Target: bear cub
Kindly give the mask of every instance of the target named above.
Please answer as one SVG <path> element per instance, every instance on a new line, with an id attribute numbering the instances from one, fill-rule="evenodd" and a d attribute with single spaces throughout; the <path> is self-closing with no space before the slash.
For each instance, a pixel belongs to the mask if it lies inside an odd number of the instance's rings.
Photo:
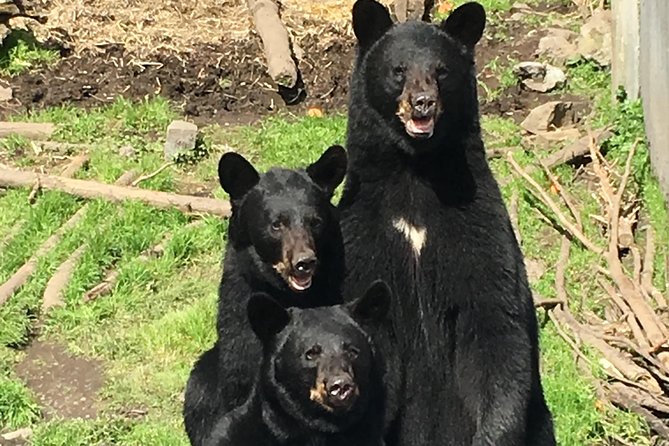
<path id="1" fill-rule="evenodd" d="M 187 384 L 184 411 L 185 426 L 192 444 L 199 444 L 218 414 L 223 414 L 244 403 L 250 392 L 262 353 L 260 342 L 255 338 L 246 318 L 246 306 L 249 296 L 260 291 L 271 295 L 281 306 L 307 308 L 341 303 L 340 287 L 344 268 L 343 244 L 335 207 L 330 202 L 335 189 L 343 180 L 347 163 L 346 153 L 341 146 L 332 146 L 315 162 L 304 169 L 273 168 L 261 175 L 241 154 L 227 153 L 220 158 L 218 170 L 220 184 L 230 197 L 232 209 L 219 294 L 217 326 L 218 338 L 213 348 L 203 354 L 196 363 Z"/>
<path id="2" fill-rule="evenodd" d="M 221 417 L 203 444 L 208 446 L 291 445 L 318 446 L 382 446 L 384 401 L 383 364 L 363 327 L 382 326 L 390 305 L 390 290 L 383 281 L 375 281 L 361 298 L 349 304 L 311 309 L 286 308 L 264 293 L 254 294 L 250 299 L 247 306 L 249 324 L 263 347 L 263 360 L 252 393 L 245 404 Z"/>

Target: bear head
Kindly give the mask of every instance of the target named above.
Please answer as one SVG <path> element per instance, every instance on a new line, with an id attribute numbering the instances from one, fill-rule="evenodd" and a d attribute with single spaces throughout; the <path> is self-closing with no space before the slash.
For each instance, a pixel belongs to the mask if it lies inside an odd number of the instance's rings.
<path id="1" fill-rule="evenodd" d="M 448 18 L 438 25 L 415 21 L 411 21 L 394 25 L 387 9 L 375 0 L 358 0 L 353 7 L 353 27 L 358 43 L 358 54 L 355 74 L 364 91 L 363 95 L 366 101 L 388 126 L 390 131 L 401 137 L 410 144 L 403 145 L 405 150 L 417 152 L 434 146 L 433 141 L 447 139 L 453 131 L 459 132 L 471 122 L 478 122 L 478 109 L 474 68 L 474 47 L 482 35 L 486 20 L 484 8 L 476 2 L 467 3 L 455 9 Z"/>
<path id="2" fill-rule="evenodd" d="M 386 283 L 380 280 L 373 283 L 361 298 L 348 304 L 308 309 L 284 308 L 266 294 L 254 294 L 248 302 L 248 317 L 255 334 L 263 343 L 264 361 L 261 377 L 263 389 L 275 398 L 287 414 L 307 426 L 320 431 L 335 432 L 357 421 L 366 411 L 371 400 L 378 404 L 379 395 L 374 394 L 382 384 L 377 355 L 368 335 L 363 327 L 369 328 L 383 322 L 389 310 L 391 298 L 390 290 Z"/>
<path id="3" fill-rule="evenodd" d="M 319 256 L 330 241 L 333 228 L 338 232 L 338 224 L 331 201 L 334 191 L 344 178 L 347 162 L 346 151 L 340 146 L 332 146 L 315 162 L 304 169 L 290 169 L 274 168 L 261 175 L 243 156 L 233 152 L 224 153 L 219 162 L 218 173 L 221 186 L 229 194 L 232 207 L 229 238 L 234 247 L 242 249 L 251 248 L 258 267 L 263 271 L 270 271 L 270 281 L 276 285 L 282 282 L 292 291 L 301 292 L 310 288 L 313 278 L 319 267 Z"/>

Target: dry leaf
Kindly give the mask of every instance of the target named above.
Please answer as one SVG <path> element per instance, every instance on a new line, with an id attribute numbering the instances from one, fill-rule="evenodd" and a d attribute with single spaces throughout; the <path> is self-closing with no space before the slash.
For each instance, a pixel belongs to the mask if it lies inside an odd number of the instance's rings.
<path id="1" fill-rule="evenodd" d="M 323 117 L 324 113 L 323 113 L 322 109 L 321 109 L 317 107 L 312 107 L 307 110 L 307 116 L 312 117 Z"/>

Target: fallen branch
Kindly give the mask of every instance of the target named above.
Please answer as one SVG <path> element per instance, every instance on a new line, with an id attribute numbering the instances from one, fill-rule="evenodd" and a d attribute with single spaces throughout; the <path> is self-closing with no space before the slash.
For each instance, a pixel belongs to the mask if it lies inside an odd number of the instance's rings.
<path id="1" fill-rule="evenodd" d="M 580 214 L 574 205 L 571 197 L 564 187 L 563 188 L 556 176 L 552 174 L 549 167 L 544 164 L 541 160 L 538 160 L 546 176 L 550 182 L 554 185 L 558 192 L 558 193 L 563 200 L 568 209 L 576 221 L 579 229 L 582 230 L 583 226 Z"/>
<path id="2" fill-rule="evenodd" d="M 91 157 L 87 154 L 82 154 L 76 156 L 72 158 L 66 167 L 61 172 L 60 176 L 68 178 L 72 177 L 80 170 L 87 167 Z"/>
<path id="3" fill-rule="evenodd" d="M 125 200 L 136 200 L 160 208 L 175 208 L 188 213 L 206 213 L 228 218 L 231 209 L 229 202 L 210 198 L 173 194 L 165 192 L 146 190 L 107 184 L 91 181 L 65 178 L 51 175 L 44 175 L 28 172 L 0 169 L 0 186 L 21 187 L 27 187 L 39 180 L 43 189 L 58 190 L 84 198 L 101 198 L 116 202 L 121 202 Z"/>
<path id="4" fill-rule="evenodd" d="M 569 220 L 562 212 L 558 206 L 536 181 L 524 171 L 522 167 L 516 162 L 511 153 L 509 153 L 507 158 L 516 172 L 529 183 L 538 195 L 542 202 L 553 211 L 560 221 L 564 228 L 568 231 L 586 247 L 595 253 L 599 254 L 603 253 L 603 249 L 598 247 L 585 236 L 582 231 L 571 222 Z"/>
<path id="5" fill-rule="evenodd" d="M 81 208 L 64 224 L 49 237 L 37 250 L 4 284 L 0 285 L 0 305 L 4 304 L 29 278 L 36 270 L 39 259 L 52 250 L 59 242 L 62 236 L 72 229 L 79 221 L 83 216 L 85 211 Z M 76 171 L 73 166 L 83 166 L 85 162 L 83 157 L 76 157 L 62 172 L 66 176 L 60 177 L 67 181 L 67 176 L 75 175 Z M 39 181 L 40 176 L 36 176 L 33 180 L 28 182 L 29 185 Z M 10 170 L 9 172 L 15 172 Z"/>
<path id="6" fill-rule="evenodd" d="M 67 260 L 62 263 L 47 283 L 43 296 L 42 305 L 42 314 L 46 314 L 47 311 L 56 306 L 63 306 L 64 302 L 63 293 L 77 265 L 85 251 L 86 245 L 82 245 L 71 254 Z"/>
<path id="7" fill-rule="evenodd" d="M 25 137 L 25 138 L 38 140 L 45 139 L 43 140 L 49 139 L 55 130 L 55 125 L 51 123 L 40 123 L 18 122 L 14 122 L 0 121 L 0 138 L 4 138 L 13 135 L 17 135 Z"/>
<path id="8" fill-rule="evenodd" d="M 263 43 L 264 52 L 266 57 L 269 75 L 277 84 L 289 88 L 295 87 L 298 79 L 298 72 L 293 57 L 288 33 L 279 16 L 279 7 L 273 0 L 247 0 L 248 7 L 251 12 L 256 29 Z"/>
<path id="9" fill-rule="evenodd" d="M 653 228 L 649 226 L 646 232 L 646 244 L 642 269 L 640 276 L 642 289 L 654 300 L 659 307 L 667 307 L 667 302 L 662 294 L 655 287 L 652 282 L 654 270 L 655 250 L 655 236 Z"/>

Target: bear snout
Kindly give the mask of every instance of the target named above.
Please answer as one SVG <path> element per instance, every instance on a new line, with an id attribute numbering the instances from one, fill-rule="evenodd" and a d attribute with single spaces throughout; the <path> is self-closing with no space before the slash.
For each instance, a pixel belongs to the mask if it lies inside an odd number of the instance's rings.
<path id="1" fill-rule="evenodd" d="M 356 384 L 352 377 L 347 374 L 343 374 L 343 375 L 335 377 L 328 383 L 325 384 L 325 387 L 329 404 L 336 407 L 348 408 L 353 405 L 358 394 L 358 389 Z"/>

